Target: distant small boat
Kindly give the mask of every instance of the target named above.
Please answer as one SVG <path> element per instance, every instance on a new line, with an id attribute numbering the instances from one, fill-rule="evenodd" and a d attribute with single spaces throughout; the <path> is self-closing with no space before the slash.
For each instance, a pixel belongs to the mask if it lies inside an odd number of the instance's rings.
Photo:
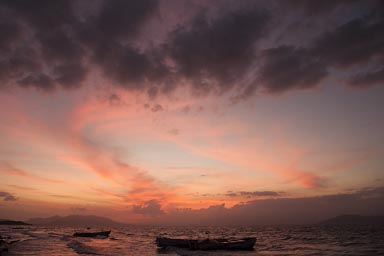
<path id="1" fill-rule="evenodd" d="M 110 230 L 108 231 L 92 232 L 75 232 L 73 235 L 73 236 L 78 237 L 108 237 L 111 232 Z"/>
<path id="2" fill-rule="evenodd" d="M 225 239 L 206 239 L 202 240 L 192 239 L 178 239 L 163 237 L 156 237 L 156 243 L 158 247 L 172 247 L 183 248 L 193 250 L 252 250 L 256 242 L 256 238 L 254 237 L 239 238 Z"/>

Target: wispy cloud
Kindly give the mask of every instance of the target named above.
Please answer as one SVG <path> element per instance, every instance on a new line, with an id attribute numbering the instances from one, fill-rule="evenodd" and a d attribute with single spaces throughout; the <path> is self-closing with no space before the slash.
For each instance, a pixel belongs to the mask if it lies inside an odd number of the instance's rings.
<path id="1" fill-rule="evenodd" d="M 87 208 L 83 207 L 72 207 L 70 208 L 72 211 L 79 212 L 84 212 L 88 210 Z"/>
<path id="2" fill-rule="evenodd" d="M 1 161 L 0 162 L 0 173 L 4 173 L 10 175 L 18 176 L 20 177 L 24 177 L 35 180 L 50 183 L 59 184 L 64 183 L 64 181 L 53 179 L 42 177 L 35 175 L 21 169 L 15 167 L 11 164 L 7 162 Z"/>
<path id="3" fill-rule="evenodd" d="M 31 191 L 35 191 L 38 190 L 32 187 L 23 186 L 17 185 L 7 185 L 10 187 L 23 190 Z"/>
<path id="4" fill-rule="evenodd" d="M 231 197 L 244 197 L 248 198 L 255 197 L 280 197 L 288 195 L 284 192 L 280 191 L 235 191 L 237 192 L 230 191 L 226 191 L 228 192 L 224 195 Z"/>

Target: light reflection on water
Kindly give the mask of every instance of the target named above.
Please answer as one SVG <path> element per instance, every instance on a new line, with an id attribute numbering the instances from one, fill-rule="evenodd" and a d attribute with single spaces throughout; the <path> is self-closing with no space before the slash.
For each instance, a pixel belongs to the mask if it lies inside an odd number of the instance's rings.
<path id="1" fill-rule="evenodd" d="M 14 244 L 6 255 L 48 255 L 59 256 L 80 255 L 191 255 L 245 255 L 249 256 L 292 255 L 323 255 L 327 256 L 346 255 L 384 255 L 384 226 L 336 227 L 312 226 L 276 226 L 245 228 L 221 227 L 143 227 L 127 227 L 113 228 L 109 238 L 101 239 L 73 237 L 74 228 L 55 228 L 32 226 L 16 229 L 4 225 L 0 230 L 0 234 L 4 237 L 10 237 L 21 240 Z M 158 234 L 171 237 L 190 238 L 239 237 L 256 236 L 257 240 L 254 251 L 238 252 L 212 251 L 214 252 L 188 251 L 180 249 L 159 251 L 156 247 L 154 240 Z M 205 234 L 209 230 L 209 235 Z"/>

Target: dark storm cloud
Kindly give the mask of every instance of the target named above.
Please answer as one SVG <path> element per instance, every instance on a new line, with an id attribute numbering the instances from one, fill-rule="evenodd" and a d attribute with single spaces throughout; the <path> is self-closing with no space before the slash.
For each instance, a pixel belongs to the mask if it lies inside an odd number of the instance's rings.
<path id="1" fill-rule="evenodd" d="M 19 23 L 14 19 L 8 15 L 1 13 L 0 18 L 0 51 L 6 51 L 10 50 L 11 44 L 16 40 L 20 38 L 22 31 L 22 29 Z"/>
<path id="2" fill-rule="evenodd" d="M 98 16 L 91 21 L 85 32 L 88 28 L 89 35 L 92 35 L 91 39 L 95 41 L 95 43 L 113 40 L 132 38 L 139 33 L 142 26 L 146 21 L 149 18 L 155 13 L 158 7 L 158 1 L 154 0 L 126 1 L 124 0 L 117 0 L 113 1 L 103 1 Z"/>
<path id="3" fill-rule="evenodd" d="M 135 205 L 132 210 L 134 213 L 152 216 L 156 216 L 164 214 L 164 212 L 161 208 L 161 204 L 156 200 L 155 199 L 147 201 L 144 204 L 140 205 Z"/>
<path id="4" fill-rule="evenodd" d="M 15 197 L 11 194 L 7 192 L 1 191 L 0 192 L 0 198 L 3 198 L 4 201 L 15 201 L 18 199 Z"/>
<path id="5" fill-rule="evenodd" d="M 266 50 L 263 54 L 264 62 L 260 69 L 260 80 L 266 90 L 273 93 L 278 92 L 282 92 L 294 88 L 307 88 L 316 86 L 327 74 L 326 66 L 320 61 L 318 57 L 312 55 L 308 50 L 301 48 L 297 48 L 290 46 L 282 46 Z"/>
<path id="6" fill-rule="evenodd" d="M 268 18 L 268 14 L 257 9 L 248 9 L 227 13 L 214 20 L 210 20 L 206 14 L 200 14 L 193 20 L 192 24 L 188 24 L 180 27 L 171 33 L 167 47 L 171 58 L 175 61 L 178 72 L 184 77 L 194 82 L 194 88 L 200 91 L 208 91 L 214 89 L 219 89 L 220 93 L 234 86 L 238 79 L 242 77 L 248 70 L 252 64 L 255 58 L 255 43 L 261 38 L 265 31 Z M 212 84 L 215 84 L 220 88 L 212 88 Z"/>
<path id="7" fill-rule="evenodd" d="M 3 0 L 1 4 L 9 8 L 12 14 L 16 16 L 24 19 L 30 23 L 36 30 L 41 31 L 49 32 L 56 28 L 75 22 L 75 19 L 72 6 L 73 0 L 58 0 L 54 1 L 46 0 L 31 1 L 21 0 Z"/>
<path id="8" fill-rule="evenodd" d="M 139 84 L 143 82 L 147 78 L 147 74 L 151 72 L 152 68 L 149 60 L 146 54 L 139 51 L 139 50 L 132 47 L 128 46 L 115 45 L 114 47 L 106 47 L 102 53 L 98 53 L 98 56 L 94 60 L 102 69 L 105 75 L 115 81 L 121 86 L 134 88 Z"/>
<path id="9" fill-rule="evenodd" d="M 55 89 L 57 83 L 64 88 L 71 88 L 78 87 L 86 79 L 90 66 L 84 64 L 86 58 L 101 68 L 104 74 L 120 85 L 124 86 L 129 83 L 141 83 L 148 76 L 159 77 L 159 64 L 153 64 L 154 57 L 147 57 L 145 53 L 129 45 L 126 40 L 133 39 L 138 34 L 146 20 L 153 15 L 157 8 L 157 1 L 153 0 L 137 1 L 102 1 L 98 11 L 86 18 L 77 16 L 74 11 L 79 1 L 1 1 L 0 10 L 0 49 L 3 57 L 0 61 L 0 77 L 2 84 L 15 82 L 24 87 L 35 87 L 46 91 Z M 33 65 L 26 66 L 31 57 L 16 55 L 20 50 L 26 52 L 30 50 L 36 54 Z M 86 8 L 99 3 L 88 1 Z"/>
<path id="10" fill-rule="evenodd" d="M 377 59 L 383 58 L 384 44 L 384 14 L 382 1 L 278 1 L 274 4 L 242 4 L 235 2 L 232 8 L 223 8 L 208 4 L 204 10 L 191 10 L 191 18 L 176 21 L 167 28 L 161 42 L 154 43 L 144 34 L 146 26 L 166 26 L 169 9 L 160 14 L 161 1 L 154 0 L 128 1 L 118 0 L 114 1 L 40 0 L 35 1 L 17 0 L 3 0 L 0 4 L 0 87 L 16 85 L 25 88 L 31 87 L 44 91 L 52 91 L 57 88 L 70 89 L 80 87 L 96 71 L 120 87 L 145 93 L 153 100 L 160 94 L 166 94 L 187 83 L 197 95 L 231 92 L 236 100 L 247 98 L 260 89 L 268 93 L 280 93 L 288 90 L 310 88 L 319 85 L 324 78 L 328 77 L 330 68 L 348 72 L 349 67 L 371 70 L 357 75 L 351 75 L 346 79 L 350 85 L 363 88 L 382 82 L 382 65 Z M 303 26 L 312 22 L 317 24 L 312 37 L 302 34 L 295 35 L 290 29 L 282 32 L 298 40 L 287 42 L 273 39 L 279 29 L 276 24 Z M 292 18 L 302 17 L 305 22 L 300 24 Z"/>
<path id="11" fill-rule="evenodd" d="M 88 71 L 84 66 L 79 63 L 75 62 L 77 63 L 64 63 L 60 65 L 55 66 L 53 70 L 55 81 L 57 82 L 65 88 L 75 88 L 79 86 L 81 82 L 85 79 Z"/>
<path id="12" fill-rule="evenodd" d="M 31 48 L 26 47 L 20 48 L 12 49 L 12 51 L 1 51 L 2 57 L 0 60 L 0 87 L 4 86 L 11 80 L 18 80 L 22 78 L 26 74 L 33 74 L 40 71 L 41 65 L 37 59 L 37 53 Z"/>
<path id="13" fill-rule="evenodd" d="M 380 85 L 378 84 L 384 85 L 384 68 L 382 67 L 383 68 L 377 70 L 363 73 L 361 73 L 353 77 L 349 80 L 349 85 L 353 87 L 362 88 L 370 87 L 371 86 L 376 85 Z"/>
<path id="14" fill-rule="evenodd" d="M 75 18 L 71 3 L 74 1 L 8 1 L 6 0 L 1 2 L 0 8 L 1 18 L 8 17 L 13 17 L 10 21 L 14 21 L 14 26 L 18 26 L 18 30 L 17 37 L 8 35 L 6 42 L 10 37 L 14 39 L 9 44 L 6 50 L 0 49 L 1 53 L 3 57 L 2 61 L 8 68 L 0 78 L 2 85 L 13 82 L 23 87 L 34 87 L 47 91 L 53 90 L 56 82 L 62 84 L 60 79 L 56 81 L 55 77 L 51 77 L 51 73 L 56 66 L 69 65 L 81 58 L 82 53 L 80 47 L 74 40 L 69 37 L 70 28 L 75 24 Z"/>
<path id="15" fill-rule="evenodd" d="M 284 45 L 264 50 L 261 56 L 262 61 L 258 71 L 259 76 L 256 81 L 257 85 L 262 87 L 271 93 L 282 92 L 292 89 L 301 89 L 314 87 L 320 84 L 321 81 L 328 76 L 328 69 L 333 68 L 344 70 L 352 66 L 356 66 L 363 67 L 371 62 L 375 58 L 379 58 L 383 55 L 384 43 L 384 14 L 373 10 L 384 6 L 378 2 L 368 0 L 367 5 L 372 5 L 374 8 L 360 17 L 355 17 L 345 23 L 340 24 L 329 28 L 322 28 L 326 30 L 312 41 L 307 42 L 305 46 L 298 47 L 293 45 L 288 46 Z M 317 7 L 319 9 L 317 14 L 327 16 L 322 12 L 334 10 L 346 4 L 344 1 L 317 1 L 320 3 L 305 1 L 288 1 L 283 4 L 299 6 L 309 13 L 314 12 Z M 380 83 L 382 78 L 380 70 L 376 67 L 375 71 L 352 76 L 349 80 L 349 84 L 353 86 L 364 87 L 374 84 Z M 247 90 L 251 92 L 255 89 L 251 87 Z"/>
<path id="16" fill-rule="evenodd" d="M 106 77 L 110 78 L 119 85 L 128 89 L 134 89 L 143 90 L 147 88 L 142 84 L 148 80 L 159 79 L 162 75 L 162 73 L 166 73 L 166 69 L 161 62 L 153 52 L 147 52 L 134 46 L 133 43 L 144 25 L 157 11 L 159 3 L 155 0 L 135 1 L 122 1 L 104 1 L 97 16 L 85 23 L 79 31 L 79 36 L 80 40 L 91 52 L 91 61 L 100 67 Z M 155 97 L 153 93 L 149 96 Z"/>
<path id="17" fill-rule="evenodd" d="M 372 7 L 362 17 L 353 17 L 347 22 L 328 28 L 322 28 L 325 32 L 318 37 L 302 46 L 288 45 L 282 45 L 268 49 L 261 49 L 257 47 L 260 39 L 268 38 L 268 30 L 275 17 L 266 9 L 255 8 L 241 9 L 235 9 L 212 17 L 205 12 L 198 13 L 191 22 L 180 25 L 167 36 L 164 50 L 160 48 L 160 53 L 154 61 L 150 59 L 152 54 L 148 52 L 131 51 L 126 58 L 123 51 L 119 52 L 117 58 L 106 58 L 113 60 L 113 65 L 104 65 L 104 70 L 122 84 L 132 80 L 137 83 L 145 81 L 157 82 L 164 80 L 172 74 L 173 78 L 185 78 L 193 83 L 192 88 L 197 92 L 204 94 L 213 91 L 221 93 L 233 88 L 240 93 L 238 98 L 246 98 L 252 95 L 259 87 L 270 93 L 283 92 L 292 89 L 310 88 L 319 85 L 322 80 L 328 76 L 328 69 L 332 67 L 342 67 L 355 64 L 362 65 L 373 57 L 380 53 L 384 44 L 382 33 L 383 13 L 373 11 L 379 2 L 369 1 L 366 5 Z M 318 19 L 325 18 L 328 12 L 335 11 L 348 7 L 347 1 L 324 1 L 317 3 L 309 3 L 305 1 L 293 1 L 288 3 L 280 2 L 280 9 L 287 5 L 300 8 L 305 14 L 318 14 Z M 155 98 L 158 92 L 165 92 L 163 87 L 151 87 L 147 92 L 150 98 Z M 169 58 L 173 61 L 172 68 L 165 66 L 163 59 Z M 245 81 L 250 73 L 257 74 L 256 79 L 250 82 Z M 137 65 L 130 71 L 126 69 L 134 63 Z M 171 90 L 175 87 L 170 86 Z"/>
<path id="18" fill-rule="evenodd" d="M 74 41 L 63 29 L 55 30 L 52 32 L 38 34 L 37 37 L 38 37 L 42 47 L 42 56 L 44 60 L 51 62 L 56 62 L 54 61 L 61 62 L 61 61 L 68 62 L 74 62 L 78 59 L 82 57 L 84 51 L 79 44 Z"/>
<path id="19" fill-rule="evenodd" d="M 38 88 L 44 91 L 48 92 L 54 90 L 55 84 L 54 86 L 54 82 L 50 77 L 45 74 L 36 74 L 34 75 L 29 75 L 25 77 L 17 82 L 21 87 L 33 87 Z"/>
<path id="20" fill-rule="evenodd" d="M 344 6 L 347 4 L 352 4 L 350 3 L 357 1 L 355 0 L 325 0 L 317 1 L 297 0 L 284 0 L 279 2 L 286 7 L 301 11 L 308 15 L 319 15 L 324 14 L 328 12 L 331 12 L 339 7 Z"/>
<path id="21" fill-rule="evenodd" d="M 321 36 L 315 43 L 313 53 L 320 57 L 330 65 L 334 65 L 343 67 L 347 67 L 352 65 L 361 64 L 369 60 L 376 55 L 381 54 L 384 48 L 384 17 L 377 16 L 376 14 L 364 17 L 360 17 L 352 20 Z"/>

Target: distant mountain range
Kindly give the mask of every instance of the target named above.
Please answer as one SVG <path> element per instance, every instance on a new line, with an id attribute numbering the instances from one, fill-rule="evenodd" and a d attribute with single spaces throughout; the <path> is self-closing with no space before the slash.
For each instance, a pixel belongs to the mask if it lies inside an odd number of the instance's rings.
<path id="1" fill-rule="evenodd" d="M 353 225 L 370 224 L 374 225 L 379 224 L 384 224 L 384 215 L 374 216 L 369 216 L 353 215 L 343 214 L 345 215 L 340 215 L 333 218 L 328 219 L 318 224 L 325 225 Z"/>
<path id="2" fill-rule="evenodd" d="M 7 220 L 0 220 L 0 225 L 31 225 L 29 224 L 21 221 Z"/>
<path id="3" fill-rule="evenodd" d="M 37 225 L 62 226 L 88 226 L 92 227 L 119 226 L 127 224 L 117 222 L 112 220 L 108 218 L 92 215 L 70 215 L 65 217 L 58 216 L 54 216 L 46 218 L 36 218 L 30 219 L 26 222 Z"/>
<path id="4" fill-rule="evenodd" d="M 128 225 L 124 223 L 120 223 L 105 217 L 103 217 L 92 215 L 71 215 L 63 217 L 57 215 L 52 217 L 44 218 L 36 218 L 30 219 L 25 222 L 21 221 L 7 220 L 0 219 L 0 225 L 28 225 L 32 224 L 37 225 L 60 226 L 87 227 L 112 227 L 126 225 Z M 324 225 L 359 225 L 363 224 L 378 225 L 384 225 L 384 215 L 374 216 L 370 216 L 352 215 L 344 214 L 323 221 L 317 224 Z"/>

